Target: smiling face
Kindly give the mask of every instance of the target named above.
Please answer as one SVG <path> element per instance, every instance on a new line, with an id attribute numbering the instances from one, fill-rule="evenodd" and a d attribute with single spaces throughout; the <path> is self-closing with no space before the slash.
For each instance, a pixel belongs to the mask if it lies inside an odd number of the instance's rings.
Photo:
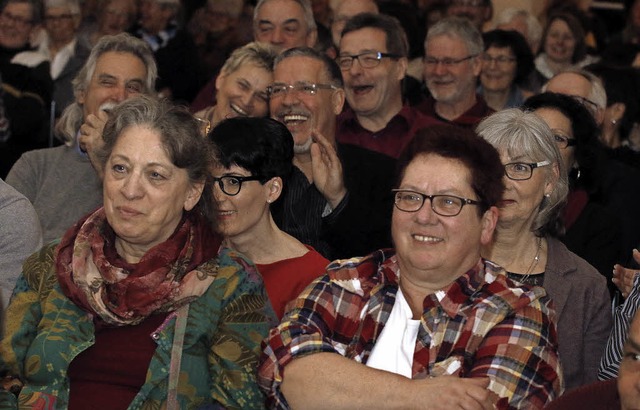
<path id="1" fill-rule="evenodd" d="M 394 113 L 398 112 L 397 102 L 401 103 L 401 81 L 405 76 L 407 68 L 407 58 L 394 59 L 383 57 L 377 66 L 370 68 L 363 68 L 358 61 L 354 60 L 350 69 L 341 71 L 344 78 L 346 97 L 349 105 L 358 116 L 387 118 L 390 111 Z M 345 34 L 340 41 L 340 55 L 356 55 L 366 52 L 377 52 L 388 53 L 386 45 L 386 35 L 384 31 L 374 28 L 363 28 Z"/>
<path id="2" fill-rule="evenodd" d="M 82 105 L 84 118 L 89 114 L 97 115 L 100 107 L 107 103 L 117 104 L 144 91 L 146 74 L 146 67 L 142 60 L 132 54 L 125 52 L 106 52 L 97 59 L 95 70 L 86 90 L 81 92 L 78 97 L 78 103 Z"/>
<path id="3" fill-rule="evenodd" d="M 217 100 L 215 114 L 216 118 L 215 123 L 227 118 L 232 118 L 240 116 L 257 117 L 265 117 L 268 113 L 268 98 L 266 89 L 273 79 L 272 73 L 265 69 L 250 63 L 239 66 L 238 69 L 230 73 L 222 73 L 216 78 Z"/>
<path id="4" fill-rule="evenodd" d="M 312 142 L 311 132 L 314 128 L 332 141 L 335 136 L 336 117 L 342 109 L 344 102 L 344 91 L 340 89 L 318 89 L 314 95 L 290 90 L 283 95 L 270 97 L 270 111 L 273 118 L 285 124 L 293 136 L 294 140 L 294 153 L 299 154 L 304 154 L 308 152 Z M 322 61 L 307 56 L 296 56 L 286 58 L 277 64 L 274 70 L 274 84 L 294 85 L 298 83 L 329 84 L 330 80 Z"/>
<path id="5" fill-rule="evenodd" d="M 19 3 L 7 3 L 0 14 L 0 46 L 12 49 L 24 47 L 28 44 L 30 35 L 35 25 L 32 23 L 33 13 L 32 5 L 27 2 L 21 2 Z"/>
<path id="6" fill-rule="evenodd" d="M 295 47 L 307 46 L 312 47 L 316 44 L 317 30 L 310 30 L 306 23 L 302 6 L 297 2 L 293 0 L 270 0 L 262 4 L 254 21 L 254 39 L 259 42 L 272 44 L 279 52 Z"/>
<path id="7" fill-rule="evenodd" d="M 131 23 L 132 17 L 136 12 L 134 4 L 129 0 L 111 0 L 102 13 L 98 17 L 99 31 L 105 35 L 113 35 L 118 34 L 127 30 Z"/>
<path id="8" fill-rule="evenodd" d="M 534 111 L 535 114 L 544 120 L 551 129 L 554 135 L 558 135 L 566 138 L 570 140 L 574 138 L 571 121 L 561 112 L 552 108 L 541 108 Z M 568 146 L 563 148 L 559 147 L 559 149 L 567 170 L 571 170 L 574 166 L 575 160 L 575 146 Z"/>
<path id="9" fill-rule="evenodd" d="M 216 202 L 216 228 L 225 238 L 229 238 L 232 242 L 241 236 L 252 235 L 269 221 L 269 201 L 273 202 L 278 197 L 271 194 L 269 181 L 263 185 L 258 181 L 244 181 L 239 192 L 233 196 L 225 194 L 216 181 L 213 187 L 214 198 Z M 226 168 L 217 166 L 212 169 L 212 175 L 217 178 L 225 176 L 247 177 L 252 176 L 249 171 L 236 165 Z"/>
<path id="10" fill-rule="evenodd" d="M 190 210 L 198 203 L 204 184 L 192 184 L 185 169 L 177 168 L 168 156 L 158 131 L 136 125 L 124 129 L 117 140 L 106 163 L 103 183 L 104 207 L 107 219 L 117 236 L 116 242 L 126 243 L 128 247 L 134 247 L 147 250 L 169 238 L 182 218 L 183 210 Z"/>
<path id="11" fill-rule="evenodd" d="M 449 104 L 454 104 L 461 101 L 465 101 L 470 95 L 475 93 L 476 80 L 480 73 L 482 65 L 478 57 L 474 57 L 446 67 L 443 63 L 431 64 L 424 64 L 424 76 L 427 87 L 436 101 Z M 460 38 L 441 35 L 431 38 L 425 45 L 425 58 L 460 60 L 470 55 L 467 47 Z"/>
<path id="12" fill-rule="evenodd" d="M 428 277 L 430 282 L 439 284 L 443 287 L 455 280 L 473 266 L 479 259 L 481 246 L 490 242 L 495 226 L 495 208 L 489 209 L 481 218 L 476 205 L 464 205 L 459 215 L 451 217 L 440 216 L 432 211 L 430 202 L 427 198 L 421 209 L 416 212 L 403 212 L 394 207 L 392 219 L 392 235 L 403 276 L 419 276 Z M 474 200 L 479 200 L 471 186 L 471 177 L 469 169 L 460 161 L 431 154 L 418 156 L 407 166 L 399 188 L 411 190 L 430 195 L 437 194 L 447 194 Z"/>
<path id="13" fill-rule="evenodd" d="M 542 167 L 534 168 L 531 178 L 526 180 L 513 180 L 504 175 L 505 189 L 502 200 L 499 204 L 499 226 L 506 226 L 513 223 L 522 223 L 526 226 L 532 226 L 545 194 L 550 194 L 553 189 L 554 179 L 557 180 L 557 168 L 549 165 Z M 538 162 L 530 159 L 530 157 L 522 155 L 511 157 L 504 151 L 499 150 L 502 163 L 505 164 L 517 162 L 528 163 Z M 555 169 L 555 177 L 549 173 L 554 173 Z"/>
<path id="14" fill-rule="evenodd" d="M 510 89 L 516 77 L 517 63 L 515 56 L 509 47 L 495 47 L 491 46 L 485 51 L 483 59 L 482 70 L 480 76 L 480 80 L 482 85 L 485 90 L 494 91 L 505 91 Z"/>
<path id="15" fill-rule="evenodd" d="M 571 63 L 576 44 L 576 40 L 568 25 L 564 20 L 556 19 L 551 24 L 544 42 L 544 50 L 550 60 L 560 64 L 567 64 Z"/>

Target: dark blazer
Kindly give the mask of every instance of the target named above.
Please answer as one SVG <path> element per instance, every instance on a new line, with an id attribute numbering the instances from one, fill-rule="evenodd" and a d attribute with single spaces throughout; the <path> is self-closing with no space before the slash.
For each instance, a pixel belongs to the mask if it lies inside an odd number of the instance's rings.
<path id="1" fill-rule="evenodd" d="M 597 381 L 597 372 L 612 325 L 611 302 L 605 279 L 598 271 L 581 258 L 567 249 L 565 245 L 555 238 L 547 237 L 548 247 L 547 263 L 545 269 L 544 287 L 553 301 L 557 316 L 557 324 L 560 360 L 563 370 L 566 390 Z"/>

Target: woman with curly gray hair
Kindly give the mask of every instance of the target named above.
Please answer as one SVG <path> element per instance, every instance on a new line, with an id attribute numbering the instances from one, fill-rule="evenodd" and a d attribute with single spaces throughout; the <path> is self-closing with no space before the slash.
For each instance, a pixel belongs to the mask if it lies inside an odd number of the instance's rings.
<path id="1" fill-rule="evenodd" d="M 551 130 L 544 121 L 534 114 L 517 109 L 507 109 L 494 114 L 482 121 L 477 128 L 477 133 L 497 149 L 505 168 L 505 192 L 499 206 L 499 217 L 493 243 L 484 249 L 483 256 L 504 267 L 510 279 L 527 285 L 544 287 L 555 303 L 560 357 L 563 367 L 565 387 L 570 389 L 596 380 L 598 366 L 611 326 L 610 299 L 605 280 L 591 265 L 567 249 L 557 238 L 562 231 L 562 225 L 559 217 L 568 193 L 568 179 L 565 166 Z"/>

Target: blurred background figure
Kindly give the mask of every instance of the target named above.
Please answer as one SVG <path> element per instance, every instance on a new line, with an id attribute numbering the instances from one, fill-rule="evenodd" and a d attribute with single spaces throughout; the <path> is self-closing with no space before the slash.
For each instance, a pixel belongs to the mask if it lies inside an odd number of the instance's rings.
<path id="1" fill-rule="evenodd" d="M 140 18 L 137 26 L 131 32 L 146 42 L 153 50 L 158 70 L 158 79 L 155 87 L 160 96 L 168 98 L 178 102 L 189 103 L 194 99 L 198 91 L 203 84 L 196 48 L 189 34 L 179 26 L 177 20 L 180 9 L 180 0 L 142 0 L 140 8 Z"/>
<path id="2" fill-rule="evenodd" d="M 297 297 L 309 283 L 324 273 L 329 261 L 312 248 L 277 227 L 270 210 L 271 204 L 277 201 L 285 190 L 293 167 L 293 138 L 284 124 L 268 118 L 236 118 L 223 121 L 208 136 L 214 147 L 213 185 L 216 213 L 216 229 L 224 236 L 226 245 L 242 253 L 254 262 L 263 279 L 272 305 L 279 319 L 283 316 L 286 304 Z"/>
<path id="3" fill-rule="evenodd" d="M 536 69 L 541 77 L 541 82 L 551 79 L 555 74 L 572 67 L 581 67 L 594 61 L 595 60 L 587 55 L 587 48 L 585 42 L 584 30 L 579 20 L 572 15 L 567 13 L 561 13 L 550 16 L 548 20 L 543 32 L 539 53 L 535 60 Z"/>
<path id="4" fill-rule="evenodd" d="M 53 88 L 49 63 L 46 57 L 31 44 L 30 40 L 41 28 L 43 9 L 42 3 L 38 0 L 6 0 L 0 3 L 0 71 L 2 78 L 6 115 L 10 122 L 11 137 L 0 144 L 0 178 L 4 178 L 15 161 L 26 151 L 47 146 L 50 128 L 49 114 Z"/>
<path id="5" fill-rule="evenodd" d="M 124 32 L 128 32 L 134 23 L 138 12 L 136 1 L 128 0 L 98 0 L 96 17 L 95 21 L 89 22 L 81 26 L 80 38 L 91 47 L 104 35 L 115 35 Z"/>
<path id="6" fill-rule="evenodd" d="M 366 13 L 379 14 L 379 9 L 377 3 L 373 0 L 341 0 L 337 5 L 333 13 L 333 19 L 330 27 L 334 45 L 338 48 L 342 32 L 347 21 L 348 20 L 355 15 L 361 13 Z"/>
<path id="7" fill-rule="evenodd" d="M 274 48 L 267 44 L 252 42 L 234 51 L 224 64 L 220 73 L 215 80 L 215 105 L 209 106 L 196 113 L 197 117 L 207 121 L 210 127 L 216 127 L 222 120 L 235 117 L 267 117 L 269 113 L 267 88 L 273 80 L 273 64 L 277 55 Z"/>
<path id="8" fill-rule="evenodd" d="M 496 18 L 496 29 L 507 30 L 513 30 L 518 32 L 523 35 L 529 45 L 531 51 L 535 56 L 538 52 L 542 35 L 542 27 L 538 19 L 530 12 L 526 10 L 508 7 L 502 10 Z"/>
<path id="9" fill-rule="evenodd" d="M 481 32 L 484 30 L 484 26 L 492 19 L 493 13 L 493 6 L 491 0 L 448 0 L 448 4 L 446 12 L 446 16 L 455 16 L 469 19 L 476 28 Z"/>
<path id="10" fill-rule="evenodd" d="M 255 41 L 270 43 L 280 52 L 295 47 L 314 47 L 317 39 L 317 31 L 310 0 L 260 0 L 254 10 L 253 28 Z"/>
<path id="11" fill-rule="evenodd" d="M 482 69 L 479 77 L 480 83 L 477 91 L 484 99 L 489 107 L 497 111 L 506 108 L 519 107 L 532 93 L 525 88 L 530 74 L 534 70 L 533 56 L 523 36 L 516 31 L 492 30 L 483 34 L 484 48 Z"/>
<path id="12" fill-rule="evenodd" d="M 78 0 L 45 0 L 44 21 L 46 36 L 39 47 L 40 52 L 46 55 L 50 62 L 50 74 L 53 81 L 53 99 L 56 118 L 60 117 L 63 110 L 75 100 L 72 81 L 83 66 L 90 53 L 90 48 L 79 39 L 78 30 L 81 20 L 80 9 Z"/>
<path id="13" fill-rule="evenodd" d="M 202 66 L 203 83 L 205 83 L 220 72 L 221 67 L 234 50 L 251 41 L 252 37 L 250 30 L 244 32 L 239 24 L 244 5 L 244 0 L 208 0 L 205 6 L 197 10 L 192 17 L 187 27 L 189 33 L 193 39 L 198 51 L 198 57 Z"/>

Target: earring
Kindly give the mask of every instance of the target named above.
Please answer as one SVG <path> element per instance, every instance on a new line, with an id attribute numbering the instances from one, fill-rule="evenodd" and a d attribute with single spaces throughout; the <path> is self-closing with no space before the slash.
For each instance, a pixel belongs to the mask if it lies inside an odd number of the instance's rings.
<path id="1" fill-rule="evenodd" d="M 611 122 L 612 125 L 616 125 L 617 121 L 614 119 L 612 119 Z"/>
<path id="2" fill-rule="evenodd" d="M 548 199 L 549 197 L 550 199 L 550 194 L 548 193 L 543 196 Z"/>
<path id="3" fill-rule="evenodd" d="M 267 199 L 267 203 L 270 203 L 268 204 L 272 203 L 272 200 L 271 199 Z"/>

